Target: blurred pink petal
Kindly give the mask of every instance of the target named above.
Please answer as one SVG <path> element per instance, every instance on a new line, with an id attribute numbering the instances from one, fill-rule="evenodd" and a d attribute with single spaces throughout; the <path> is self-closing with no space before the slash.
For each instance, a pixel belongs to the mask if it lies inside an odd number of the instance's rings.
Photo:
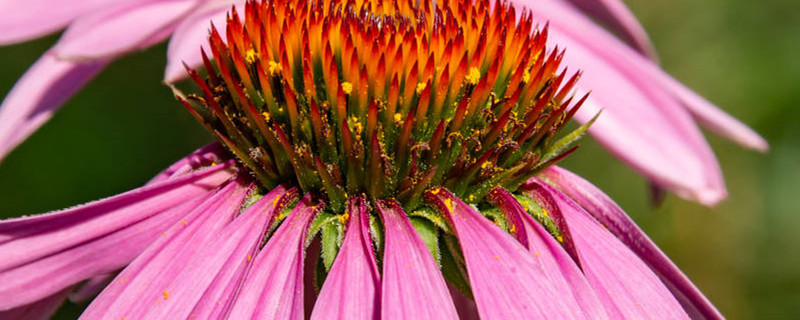
<path id="1" fill-rule="evenodd" d="M 33 302 L 93 276 L 104 274 L 122 267 L 134 258 L 168 225 L 178 220 L 186 211 L 196 206 L 209 189 L 227 179 L 228 175 L 222 175 L 219 167 L 203 172 L 144 187 L 124 194 L 71 209 L 42 215 L 0 221 L 0 252 L 4 258 L 0 267 L 0 296 L 6 297 L 0 301 L 0 311 Z"/>
<path id="2" fill-rule="evenodd" d="M 712 206 L 726 197 L 724 182 L 716 158 L 690 115 L 672 94 L 639 67 L 632 65 L 622 56 L 614 53 L 623 50 L 642 61 L 652 64 L 592 22 L 565 5 L 551 1 L 542 1 L 535 6 L 534 17 L 541 19 L 550 19 L 550 40 L 568 49 L 564 59 L 566 65 L 585 70 L 580 85 L 585 88 L 592 88 L 592 96 L 575 117 L 582 122 L 588 122 L 602 107 L 603 113 L 589 130 L 597 140 L 622 160 L 659 185 L 670 189 L 683 197 Z"/>
<path id="3" fill-rule="evenodd" d="M 216 26 L 221 26 L 225 25 L 226 16 L 231 6 L 244 1 L 227 0 L 229 1 L 214 1 L 208 2 L 203 6 L 194 11 L 191 15 L 185 17 L 177 27 L 170 40 L 167 53 L 167 64 L 165 69 L 164 82 L 168 83 L 172 83 L 186 78 L 186 71 L 183 65 L 184 61 L 187 65 L 194 67 L 201 65 L 202 61 L 200 48 L 203 48 L 210 53 L 207 40 L 212 22 Z M 225 40 L 226 35 L 223 31 L 220 35 Z M 239 13 L 242 14 L 241 7 Z"/>
<path id="4" fill-rule="evenodd" d="M 654 47 L 649 37 L 641 24 L 623 1 L 619 0 L 566 0 L 582 10 L 589 16 L 603 23 L 639 52 L 644 55 L 654 60 L 657 60 L 657 55 Z M 541 0 L 544 1 L 554 1 L 552 0 Z"/>
<path id="5" fill-rule="evenodd" d="M 427 201 L 445 215 L 452 226 L 460 244 L 464 257 L 471 287 L 481 318 L 488 319 L 584 319 L 583 311 L 571 295 L 562 295 L 547 275 L 542 266 L 524 247 L 507 233 L 471 207 L 444 189 L 426 192 Z"/>
<path id="6" fill-rule="evenodd" d="M 644 261 L 666 284 L 690 315 L 692 319 L 724 319 L 721 314 L 671 260 L 662 252 L 616 203 L 596 187 L 587 181 L 571 172 L 559 167 L 553 166 L 543 172 L 543 177 L 549 183 L 557 188 L 576 202 Z"/>
<path id="7" fill-rule="evenodd" d="M 458 319 L 458 315 L 454 306 L 443 277 L 427 246 L 416 232 L 407 216 L 400 206 L 396 201 L 391 200 L 379 202 L 376 207 L 384 222 L 385 238 L 383 264 L 381 315 L 382 319 Z"/>
<path id="8" fill-rule="evenodd" d="M 552 187 L 533 179 L 523 188 L 528 190 L 528 194 L 539 202 L 545 204 L 545 208 L 557 223 L 562 234 L 564 247 L 568 250 L 582 269 L 587 279 L 594 289 L 612 319 L 688 319 L 689 317 L 675 298 L 652 270 L 634 253 L 570 199 Z"/>
<path id="9" fill-rule="evenodd" d="M 514 226 L 525 234 L 525 243 L 529 251 L 534 254 L 536 260 L 540 263 L 557 290 L 563 295 L 573 295 L 586 317 L 590 319 L 609 319 L 603 307 L 594 291 L 589 284 L 582 272 L 562 246 L 536 221 L 530 215 L 511 194 L 504 190 L 499 188 L 492 191 L 489 196 L 491 202 L 502 211 L 509 221 L 517 221 Z"/>
<path id="10" fill-rule="evenodd" d="M 23 76 L 15 85 L 0 105 L 0 162 L 13 149 L 30 135 L 49 119 L 61 105 L 103 69 L 108 62 L 100 60 L 87 63 L 79 63 L 59 60 L 52 54 L 48 52 L 43 55 Z"/>
<path id="11" fill-rule="evenodd" d="M 197 4 L 199 0 L 150 0 L 107 7 L 80 17 L 71 23 L 53 49 L 54 53 L 62 59 L 79 60 L 110 58 L 135 50 L 144 48 L 144 43 L 148 46 L 166 39 L 170 35 L 179 19 L 190 12 Z"/>
<path id="12" fill-rule="evenodd" d="M 133 319 L 142 319 L 151 307 L 169 299 L 169 292 L 164 290 L 170 283 L 188 264 L 199 251 L 220 233 L 225 226 L 233 219 L 244 198 L 251 189 L 235 180 L 219 190 L 212 196 L 206 198 L 203 202 L 165 230 L 134 261 L 123 270 L 89 306 L 82 315 L 80 319 L 119 319 L 126 317 Z"/>
<path id="13" fill-rule="evenodd" d="M 369 211 L 366 199 L 358 198 L 351 198 L 347 210 L 349 220 L 346 233 L 341 248 L 321 289 L 310 318 L 314 320 L 323 319 L 370 319 L 375 320 L 380 319 L 380 310 L 381 292 L 380 275 L 376 265 L 369 228 Z"/>
<path id="14" fill-rule="evenodd" d="M 0 45 L 5 45 L 37 38 L 56 31 L 64 27 L 76 18 L 84 14 L 89 13 L 113 4 L 144 0 L 73 0 L 67 5 L 61 0 L 0 0 L 0 30 L 4 30 L 0 35 Z"/>

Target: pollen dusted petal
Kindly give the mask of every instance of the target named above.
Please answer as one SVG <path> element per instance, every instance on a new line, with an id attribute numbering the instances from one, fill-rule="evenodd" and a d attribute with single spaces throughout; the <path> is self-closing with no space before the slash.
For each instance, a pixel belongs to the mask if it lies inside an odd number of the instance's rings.
<path id="1" fill-rule="evenodd" d="M 543 171 L 542 178 L 579 204 L 583 208 L 642 259 L 666 284 L 683 306 L 692 319 L 725 319 L 722 315 L 684 274 L 652 241 L 618 205 L 600 190 L 589 182 L 571 172 L 557 166 L 553 166 Z"/>
<path id="2" fill-rule="evenodd" d="M 172 33 L 178 20 L 199 4 L 197 0 L 179 0 L 157 1 L 152 0 L 140 2 L 128 3 L 108 7 L 77 18 L 66 30 L 60 40 L 53 48 L 53 52 L 62 59 L 77 60 L 105 58 L 109 58 L 143 48 L 164 40 Z"/>
<path id="3" fill-rule="evenodd" d="M 571 253 L 578 263 L 612 319 L 689 319 L 680 304 L 658 277 L 639 257 L 572 200 L 552 187 L 540 181 L 534 180 L 525 186 L 532 197 L 544 203 L 550 213 L 558 223 L 563 232 L 568 232 L 570 237 L 564 237 L 565 247 L 569 250 L 573 248 Z"/>
<path id="4" fill-rule="evenodd" d="M 223 170 L 228 164 L 164 182 L 146 186 L 114 197 L 62 211 L 40 215 L 0 221 L 0 253 L 4 258 L 0 263 L 0 294 L 9 297 L 0 301 L 0 310 L 11 308 L 36 301 L 67 287 L 94 276 L 110 272 L 126 265 L 145 249 L 168 225 L 177 221 L 213 188 L 229 178 L 230 174 Z"/>
<path id="5" fill-rule="evenodd" d="M 351 319 L 355 320 L 366 319 L 376 320 L 380 318 L 380 306 L 381 294 L 380 275 L 377 268 L 369 228 L 368 206 L 364 198 L 350 198 L 348 206 L 349 221 L 342 246 L 321 289 L 311 315 L 311 320 L 328 319 Z"/>
<path id="6" fill-rule="evenodd" d="M 582 311 L 572 295 L 562 295 L 545 272 L 544 268 L 524 246 L 467 204 L 444 189 L 435 189 L 426 193 L 426 201 L 447 217 L 459 241 L 465 260 L 470 283 L 481 318 L 488 319 L 585 319 Z"/>
<path id="7" fill-rule="evenodd" d="M 204 167 L 216 166 L 230 160 L 230 156 L 219 143 L 215 142 L 198 149 L 173 164 L 148 181 L 148 185 L 183 175 Z"/>
<path id="8" fill-rule="evenodd" d="M 169 293 L 169 298 L 150 307 L 143 319 L 188 319 L 192 318 L 203 319 L 217 319 L 226 312 L 233 300 L 233 292 L 226 290 L 230 285 L 241 285 L 245 273 L 253 267 L 255 272 L 259 272 L 258 265 L 253 266 L 252 260 L 263 240 L 269 224 L 286 203 L 295 197 L 296 191 L 278 187 L 252 205 L 227 226 L 212 240 L 201 246 L 201 251 L 192 256 L 184 269 L 162 290 Z M 233 317 L 230 319 L 245 319 L 240 317 Z"/>
<path id="9" fill-rule="evenodd" d="M 517 200 L 505 190 L 496 189 L 489 196 L 491 202 L 507 216 L 511 216 L 520 223 L 520 227 L 525 234 L 528 250 L 533 254 L 553 283 L 556 289 L 560 291 L 560 294 L 573 295 L 587 319 L 609 319 L 602 304 L 580 269 L 561 245 L 551 234 L 527 213 Z"/>
<path id="10" fill-rule="evenodd" d="M 26 72 L 7 95 L 0 106 L 0 161 L 18 145 L 48 120 L 64 102 L 102 70 L 108 62 L 103 60 L 84 63 L 80 63 L 58 60 L 52 52 L 47 52 L 33 65 Z M 10 3 L 18 1 L 6 1 L 5 3 Z"/>
<path id="11" fill-rule="evenodd" d="M 384 221 L 385 242 L 384 246 L 381 313 L 381 319 L 459 319 L 457 313 L 443 277 L 427 246 L 416 232 L 410 221 L 397 202 L 390 200 L 377 203 L 377 209 Z"/>
<path id="12" fill-rule="evenodd" d="M 120 319 L 124 317 L 131 319 L 144 319 L 144 315 L 154 306 L 170 299 L 169 285 L 201 250 L 222 232 L 223 228 L 231 222 L 241 206 L 246 195 L 251 191 L 250 187 L 243 186 L 239 181 L 232 181 L 217 191 L 176 222 L 154 239 L 150 245 L 114 279 L 86 309 L 79 319 Z"/>
<path id="13" fill-rule="evenodd" d="M 314 203 L 308 194 L 300 202 L 288 216 L 264 247 L 257 254 L 252 268 L 244 280 L 241 290 L 237 295 L 228 318 L 233 319 L 287 319 L 300 320 L 305 319 L 304 310 L 304 265 L 305 243 L 309 225 L 323 205 Z"/>

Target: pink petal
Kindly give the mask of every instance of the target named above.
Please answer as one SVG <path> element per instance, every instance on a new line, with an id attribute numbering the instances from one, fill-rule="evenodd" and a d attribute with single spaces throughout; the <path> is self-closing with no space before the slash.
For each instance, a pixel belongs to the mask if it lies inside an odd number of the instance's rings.
<path id="1" fill-rule="evenodd" d="M 459 290 L 454 288 L 448 284 L 448 289 L 453 300 L 454 306 L 455 306 L 460 320 L 480 320 L 480 316 L 478 312 L 477 306 L 474 301 L 467 297 L 462 294 Z"/>
<path id="2" fill-rule="evenodd" d="M 184 213 L 178 211 L 190 209 L 198 204 L 198 198 L 207 192 L 208 184 L 219 178 L 212 174 L 205 173 L 205 180 L 202 173 L 142 188 L 122 195 L 64 211 L 29 217 L 0 221 L 0 254 L 4 257 L 0 274 L 0 296 L 8 297 L 0 301 L 0 311 L 36 301 L 88 278 L 110 272 L 122 267 L 134 258 L 168 225 L 178 220 Z"/>
<path id="3" fill-rule="evenodd" d="M 625 3 L 619 0 L 566 0 L 582 10 L 592 18 L 596 19 L 608 27 L 634 48 L 642 54 L 654 60 L 657 60 L 656 51 L 647 33 L 635 16 L 625 4 Z M 537 3 L 535 2 L 531 4 L 534 8 Z"/>
<path id="4" fill-rule="evenodd" d="M 167 64 L 164 77 L 164 82 L 169 83 L 176 82 L 186 77 L 186 71 L 183 65 L 184 62 L 191 67 L 196 67 L 202 64 L 201 52 L 200 47 L 204 48 L 206 52 L 210 52 L 207 44 L 210 27 L 212 23 L 219 28 L 223 27 L 226 22 L 226 16 L 232 5 L 241 5 L 245 1 L 233 0 L 226 0 L 224 1 L 212 1 L 207 3 L 182 20 L 175 30 L 169 42 L 167 56 Z M 226 35 L 224 31 L 219 34 L 224 39 Z M 242 10 L 239 14 L 244 14 Z"/>
<path id="5" fill-rule="evenodd" d="M 377 268 L 368 226 L 369 212 L 365 198 L 350 198 L 348 209 L 349 221 L 341 249 L 320 291 L 318 298 L 311 315 L 311 320 L 326 319 L 380 319 L 380 275 Z"/>
<path id="6" fill-rule="evenodd" d="M 278 187 L 255 203 L 228 225 L 212 240 L 191 258 L 185 269 L 164 288 L 170 297 L 150 308 L 142 319 L 164 319 L 168 318 L 181 319 L 195 318 L 202 319 L 213 319 L 220 318 L 197 309 L 201 300 L 212 298 L 214 302 L 207 302 L 207 307 L 228 305 L 218 302 L 232 300 L 232 295 L 222 295 L 230 284 L 241 284 L 245 269 L 251 268 L 251 262 L 267 230 L 268 224 L 289 200 L 295 198 L 296 191 Z"/>
<path id="7" fill-rule="evenodd" d="M 188 264 L 195 255 L 220 233 L 238 212 L 244 198 L 253 188 L 242 186 L 238 181 L 229 183 L 190 212 L 184 211 L 184 217 L 162 233 L 162 236 L 154 238 L 152 244 L 115 278 L 89 306 L 80 319 L 120 319 L 124 317 L 132 319 L 144 319 L 143 315 L 151 308 L 169 298 L 169 292 L 165 290 L 170 283 Z"/>
<path id="8" fill-rule="evenodd" d="M 569 198 L 546 184 L 532 180 L 526 187 L 527 193 L 542 203 L 559 226 L 563 236 L 564 246 L 575 258 L 612 319 L 688 319 L 689 317 L 675 298 L 661 281 L 642 260 Z"/>
<path id="9" fill-rule="evenodd" d="M 78 18 L 69 26 L 53 50 L 59 57 L 77 60 L 93 59 L 114 57 L 146 46 L 162 40 L 169 36 L 180 18 L 187 14 L 197 6 L 198 0 L 150 0 L 136 3 L 128 3 L 116 6 L 107 7 L 101 10 Z"/>
<path id="10" fill-rule="evenodd" d="M 74 303 L 81 303 L 86 302 L 98 294 L 116 277 L 116 273 L 109 273 L 92 277 L 87 280 L 76 289 L 68 295 L 68 299 Z"/>
<path id="11" fill-rule="evenodd" d="M 51 317 L 58 309 L 62 305 L 72 288 L 67 288 L 48 297 L 30 304 L 4 311 L 0 311 L 0 319 L 37 320 L 46 320 L 51 318 Z"/>
<path id="12" fill-rule="evenodd" d="M 256 260 L 251 271 L 244 281 L 243 286 L 232 307 L 229 319 L 304 319 L 304 303 L 303 268 L 305 241 L 309 225 L 321 207 L 313 204 L 310 195 L 307 195 L 293 211 L 269 240 L 265 246 L 256 256 Z"/>
<path id="13" fill-rule="evenodd" d="M 541 174 L 544 179 L 576 202 L 582 207 L 637 255 L 665 282 L 693 319 L 723 319 L 722 315 L 682 272 L 649 238 L 622 209 L 600 190 L 589 182 L 571 172 L 555 166 L 551 166 Z"/>
<path id="14" fill-rule="evenodd" d="M 58 60 L 52 53 L 48 52 L 43 55 L 23 76 L 14 86 L 5 98 L 0 106 L 0 161 L 13 149 L 47 121 L 64 102 L 88 82 L 105 67 L 108 61 L 96 61 L 84 64 Z"/>
<path id="15" fill-rule="evenodd" d="M 624 161 L 659 185 L 669 188 L 682 197 L 695 200 L 705 204 L 715 204 L 726 196 L 723 179 L 717 162 L 709 146 L 690 116 L 672 95 L 644 74 L 629 65 L 617 56 L 610 54 L 609 46 L 625 46 L 584 17 L 577 15 L 570 9 L 556 2 L 546 1 L 538 3 L 537 11 L 543 17 L 559 17 L 551 20 L 550 39 L 569 50 L 564 59 L 565 65 L 585 70 L 580 86 L 592 88 L 592 96 L 576 116 L 579 121 L 586 122 L 599 112 L 602 105 L 603 113 L 589 130 L 599 142 Z M 642 59 L 638 54 L 632 53 Z"/>
<path id="16" fill-rule="evenodd" d="M 517 241 L 474 209 L 444 189 L 426 192 L 425 198 L 427 202 L 435 207 L 447 217 L 459 241 L 465 260 L 470 283 L 481 318 L 486 319 L 584 319 L 581 308 L 571 295 L 562 295 L 548 276 L 539 262 Z"/>
<path id="17" fill-rule="evenodd" d="M 563 247 L 536 221 L 528 214 L 516 199 L 506 191 L 498 188 L 492 191 L 488 198 L 511 221 L 520 221 L 514 226 L 524 232 L 528 250 L 533 253 L 536 259 L 542 266 L 545 272 L 561 295 L 572 295 L 580 306 L 586 317 L 590 319 L 608 319 L 608 316 L 598 298 L 581 271 Z"/>
<path id="18" fill-rule="evenodd" d="M 0 4 L 0 30 L 4 30 L 0 35 L 0 45 L 5 45 L 37 38 L 56 31 L 64 27 L 77 17 L 107 6 L 123 2 L 131 2 L 131 0 L 82 0 L 72 1 L 66 6 L 62 0 L 2 0 Z"/>
<path id="19" fill-rule="evenodd" d="M 443 277 L 427 246 L 416 232 L 410 221 L 398 203 L 393 200 L 378 202 L 377 209 L 383 219 L 385 230 L 385 241 L 384 245 L 381 317 L 385 319 L 459 319 Z"/>

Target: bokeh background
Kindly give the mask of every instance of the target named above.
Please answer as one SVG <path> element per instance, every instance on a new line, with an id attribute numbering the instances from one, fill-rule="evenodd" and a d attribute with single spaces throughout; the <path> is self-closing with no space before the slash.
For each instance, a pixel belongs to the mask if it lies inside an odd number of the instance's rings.
<path id="1" fill-rule="evenodd" d="M 800 195 L 800 87 L 800 4 L 795 0 L 675 0 L 671 1 L 627 0 L 629 4 L 651 34 L 666 70 L 761 133 L 772 145 L 766 155 L 750 151 L 709 135 L 726 177 L 731 198 L 712 210 L 670 195 L 659 208 L 650 206 L 646 182 L 614 159 L 588 137 L 580 150 L 563 164 L 591 180 L 618 201 L 721 310 L 729 319 L 794 319 L 800 316 Z M 134 188 L 180 157 L 212 139 L 173 99 L 168 89 L 160 84 L 166 48 L 165 44 L 117 61 L 68 103 L 61 112 L 0 164 L 0 216 L 7 217 L 45 212 L 109 196 Z M 8 92 L 17 79 L 58 37 L 0 48 L 0 96 Z M 74 319 L 84 306 L 68 304 L 59 311 L 58 319 Z"/>

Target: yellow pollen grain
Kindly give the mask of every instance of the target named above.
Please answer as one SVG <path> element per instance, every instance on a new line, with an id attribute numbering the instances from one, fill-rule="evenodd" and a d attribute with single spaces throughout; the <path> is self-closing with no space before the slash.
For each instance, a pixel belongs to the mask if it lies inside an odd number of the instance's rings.
<path id="1" fill-rule="evenodd" d="M 563 237 L 561 236 L 557 236 L 556 238 L 558 242 L 563 243 Z"/>
<path id="2" fill-rule="evenodd" d="M 247 262 L 251 261 L 252 257 L 251 255 L 248 255 L 246 259 L 246 261 L 249 261 Z"/>
<path id="3" fill-rule="evenodd" d="M 546 209 L 542 208 L 542 212 L 544 214 L 542 215 L 549 216 L 549 213 Z"/>
<path id="4" fill-rule="evenodd" d="M 476 85 L 479 81 L 481 77 L 481 74 L 478 68 L 474 67 L 471 67 L 466 77 L 466 80 L 469 84 Z"/>
<path id="5" fill-rule="evenodd" d="M 446 198 L 444 201 L 444 203 L 447 208 L 450 212 L 453 212 L 455 207 L 453 202 L 451 198 Z"/>
<path id="6" fill-rule="evenodd" d="M 270 75 L 275 75 L 282 70 L 282 68 L 280 64 L 274 61 L 270 61 L 268 65 L 270 67 L 268 67 Z"/>
<path id="7" fill-rule="evenodd" d="M 441 190 L 440 188 L 436 187 L 437 188 L 433 188 L 431 191 L 432 194 L 437 195 Z"/>
<path id="8" fill-rule="evenodd" d="M 245 54 L 245 59 L 247 63 L 251 64 L 255 62 L 256 58 L 256 54 L 254 50 L 253 49 L 249 49 Z"/>
<path id="9" fill-rule="evenodd" d="M 179 221 L 185 226 L 188 225 L 188 224 L 189 223 L 184 220 Z"/>
<path id="10" fill-rule="evenodd" d="M 395 112 L 394 117 L 395 122 L 400 122 L 402 119 L 402 115 L 400 113 L 396 113 Z"/>
<path id="11" fill-rule="evenodd" d="M 348 82 L 342 82 L 341 85 L 343 92 L 347 95 L 348 95 L 353 91 L 353 87 L 352 83 Z"/>
<path id="12" fill-rule="evenodd" d="M 263 112 L 262 115 L 263 117 L 266 121 L 270 121 L 271 117 L 270 119 L 270 114 L 267 112 Z"/>
<path id="13" fill-rule="evenodd" d="M 167 300 L 169 297 L 169 295 L 167 291 L 166 290 L 162 292 L 164 299 L 165 300 Z"/>
<path id="14" fill-rule="evenodd" d="M 511 225 L 510 229 L 509 227 L 509 232 L 511 233 L 515 233 L 516 231 L 516 227 L 515 225 Z"/>
<path id="15" fill-rule="evenodd" d="M 529 71 L 526 70 L 523 74 L 522 80 L 524 83 L 528 83 L 530 80 L 531 75 Z"/>
<path id="16" fill-rule="evenodd" d="M 485 162 L 481 165 L 481 169 L 485 169 L 492 164 L 488 161 L 487 161 Z"/>
<path id="17" fill-rule="evenodd" d="M 349 219 L 349 215 L 350 214 L 346 213 L 342 215 L 341 215 L 338 217 L 339 221 L 343 224 L 347 222 Z"/>
<path id="18" fill-rule="evenodd" d="M 213 167 L 217 165 L 217 163 L 216 162 L 212 162 L 211 165 Z"/>
<path id="19" fill-rule="evenodd" d="M 416 87 L 416 92 L 417 94 L 421 94 L 425 89 L 427 85 L 427 83 L 423 82 L 419 82 Z"/>
<path id="20" fill-rule="evenodd" d="M 497 260 L 499 259 L 499 256 L 498 255 L 494 255 L 493 258 Z"/>

